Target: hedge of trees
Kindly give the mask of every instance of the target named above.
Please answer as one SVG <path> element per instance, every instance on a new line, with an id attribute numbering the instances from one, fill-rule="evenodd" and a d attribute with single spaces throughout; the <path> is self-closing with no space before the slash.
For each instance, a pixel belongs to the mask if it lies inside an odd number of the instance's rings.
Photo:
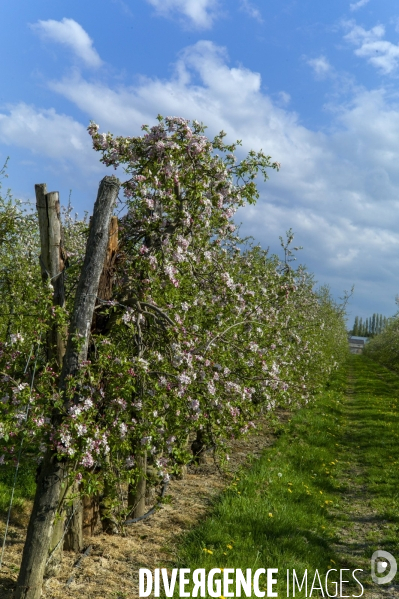
<path id="1" fill-rule="evenodd" d="M 364 352 L 368 357 L 393 370 L 399 372 L 399 316 L 397 313 L 395 316 L 387 319 L 387 323 L 382 332 L 369 341 L 365 347 Z"/>
<path id="2" fill-rule="evenodd" d="M 114 167 L 123 166 L 127 175 L 118 209 L 126 212 L 119 220 L 119 246 L 112 273 L 112 297 L 97 299 L 94 320 L 88 323 L 88 340 L 74 339 L 72 325 L 83 262 L 87 258 L 90 227 L 86 221 L 72 217 L 70 209 L 64 212 L 65 306 L 55 306 L 52 278 L 42 283 L 43 269 L 39 263 L 40 239 L 37 216 L 7 194 L 0 199 L 0 357 L 1 387 L 0 410 L 0 462 L 13 461 L 20 443 L 40 461 L 62 463 L 66 484 L 80 493 L 108 496 L 108 513 L 122 523 L 137 502 L 137 490 L 149 464 L 159 481 L 168 479 L 209 446 L 222 461 L 226 456 L 226 443 L 255 427 L 259 414 L 273 413 L 277 406 L 307 406 L 348 353 L 343 306 L 336 304 L 326 286 L 316 290 L 313 276 L 302 266 L 293 269 L 293 235 L 290 230 L 282 244 L 282 259 L 239 237 L 233 217 L 237 209 L 255 202 L 259 194 L 254 181 L 259 172 L 267 180 L 267 170 L 280 167 L 262 152 L 252 152 L 242 161 L 236 159 L 237 144 L 225 144 L 223 132 L 210 141 L 202 124 L 175 117 L 159 118 L 156 127 L 144 127 L 142 136 L 121 137 L 100 133 L 98 125 L 91 123 L 88 130 L 104 164 Z M 48 349 L 49 331 L 55 329 L 77 348 L 87 341 L 88 354 L 68 376 Z M 20 596 L 33 599 L 39 596 L 26 572 L 19 575 Z M 128 508 L 121 503 L 120 486 L 128 486 L 133 498 Z M 42 491 L 39 484 L 35 506 Z"/>
<path id="3" fill-rule="evenodd" d="M 388 322 L 388 318 L 380 314 L 374 313 L 371 318 L 366 318 L 364 322 L 361 316 L 360 319 L 357 315 L 355 318 L 353 327 L 350 333 L 355 336 L 372 337 L 381 333 L 385 328 Z"/>

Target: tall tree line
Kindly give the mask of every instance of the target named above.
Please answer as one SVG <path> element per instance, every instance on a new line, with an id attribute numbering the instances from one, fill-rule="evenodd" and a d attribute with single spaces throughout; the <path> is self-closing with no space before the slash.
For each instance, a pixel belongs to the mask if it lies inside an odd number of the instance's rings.
<path id="1" fill-rule="evenodd" d="M 373 337 L 374 336 L 381 333 L 385 328 L 387 324 L 389 319 L 381 314 L 374 313 L 371 318 L 367 318 L 363 321 L 362 317 L 355 316 L 355 318 L 353 327 L 350 333 L 355 336 Z"/>

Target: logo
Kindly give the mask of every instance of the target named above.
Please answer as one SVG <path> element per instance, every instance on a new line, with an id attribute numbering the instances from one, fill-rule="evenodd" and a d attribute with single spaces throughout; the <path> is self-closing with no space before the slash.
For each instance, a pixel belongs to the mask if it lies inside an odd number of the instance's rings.
<path id="1" fill-rule="evenodd" d="M 374 552 L 371 559 L 371 574 L 373 582 L 380 585 L 387 584 L 392 581 L 395 576 L 397 572 L 397 563 L 395 558 L 388 552 L 381 550 L 377 550 L 379 551 Z M 378 576 L 385 573 L 389 565 L 390 569 L 388 573 L 383 576 Z"/>

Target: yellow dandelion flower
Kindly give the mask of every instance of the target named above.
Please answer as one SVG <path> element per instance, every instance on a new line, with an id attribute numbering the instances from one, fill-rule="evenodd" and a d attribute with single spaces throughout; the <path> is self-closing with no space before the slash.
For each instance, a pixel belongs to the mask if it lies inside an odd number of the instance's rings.
<path id="1" fill-rule="evenodd" d="M 332 559 L 330 559 L 330 563 L 331 561 L 334 565 L 336 562 Z"/>
<path id="2" fill-rule="evenodd" d="M 233 546 L 230 544 L 229 544 L 225 546 L 227 547 L 227 548 L 231 550 L 233 549 Z"/>
<path id="3" fill-rule="evenodd" d="M 289 487 L 288 490 L 291 494 L 292 492 L 292 491 Z"/>
<path id="4" fill-rule="evenodd" d="M 208 555 L 209 554 L 213 554 L 213 551 L 211 550 L 207 550 Z"/>
<path id="5" fill-rule="evenodd" d="M 323 492 L 321 491 L 318 492 L 321 494 L 323 494 Z"/>
<path id="6" fill-rule="evenodd" d="M 272 515 L 274 514 L 270 513 L 267 515 L 271 518 L 274 516 Z"/>

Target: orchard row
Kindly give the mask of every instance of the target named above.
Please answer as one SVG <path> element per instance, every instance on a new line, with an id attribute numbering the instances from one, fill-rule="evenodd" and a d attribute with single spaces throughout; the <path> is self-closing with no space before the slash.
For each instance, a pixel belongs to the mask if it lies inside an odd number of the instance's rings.
<path id="1" fill-rule="evenodd" d="M 223 132 L 211 141 L 204 134 L 204 127 L 196 121 L 158 117 L 158 124 L 136 137 L 116 137 L 98 132 L 99 126 L 93 123 L 87 128 L 104 165 L 124 168 L 127 178 L 121 185 L 119 232 L 119 246 L 110 277 L 112 294 L 105 298 L 98 296 L 86 358 L 60 388 L 60 365 L 48 357 L 49 332 L 55 327 L 67 337 L 76 289 L 85 255 L 89 224 L 63 211 L 66 306 L 54 306 L 52 280 L 42 285 L 38 220 L 36 214 L 26 210 L 8 194 L 0 200 L 0 294 L 2 310 L 0 317 L 0 461 L 13 460 L 22 438 L 25 447 L 39 458 L 49 451 L 66 464 L 71 483 L 77 479 L 83 492 L 116 489 L 121 482 L 134 486 L 141 476 L 145 457 L 163 480 L 176 473 L 206 447 L 212 447 L 221 460 L 226 456 L 226 442 L 253 429 L 260 413 L 272 413 L 277 406 L 307 406 L 348 352 L 343 309 L 333 301 L 327 288 L 316 289 L 313 278 L 304 267 L 293 268 L 292 231 L 282 243 L 282 260 L 238 236 L 233 218 L 238 208 L 255 202 L 259 194 L 254 180 L 259 173 L 266 181 L 268 168 L 278 169 L 280 165 L 262 152 L 252 152 L 240 162 L 237 158 L 237 144 L 225 145 Z"/>

